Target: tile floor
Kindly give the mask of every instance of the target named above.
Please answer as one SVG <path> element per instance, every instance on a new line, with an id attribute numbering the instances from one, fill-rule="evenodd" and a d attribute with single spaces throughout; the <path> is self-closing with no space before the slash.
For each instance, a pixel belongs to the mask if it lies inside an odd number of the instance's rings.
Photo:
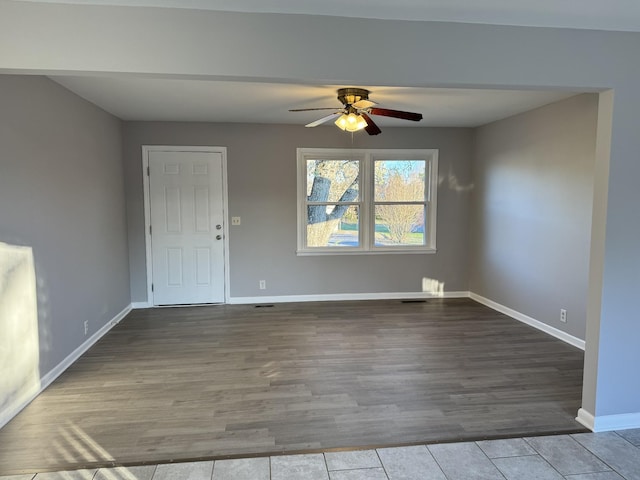
<path id="1" fill-rule="evenodd" d="M 74 471 L 7 476 L 1 476 L 0 480 L 477 480 L 640 480 L 640 429 L 615 432 L 578 434 L 401 447 L 354 451 L 197 462 L 153 465 L 149 466 Z"/>

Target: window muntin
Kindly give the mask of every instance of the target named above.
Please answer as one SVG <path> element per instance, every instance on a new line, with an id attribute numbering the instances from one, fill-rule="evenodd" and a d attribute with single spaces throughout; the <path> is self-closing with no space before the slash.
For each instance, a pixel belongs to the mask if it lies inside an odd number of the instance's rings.
<path id="1" fill-rule="evenodd" d="M 435 253 L 435 190 L 437 186 L 437 150 L 366 150 L 304 149 L 300 148 L 298 154 L 298 254 L 305 255 L 321 254 L 398 253 Z"/>

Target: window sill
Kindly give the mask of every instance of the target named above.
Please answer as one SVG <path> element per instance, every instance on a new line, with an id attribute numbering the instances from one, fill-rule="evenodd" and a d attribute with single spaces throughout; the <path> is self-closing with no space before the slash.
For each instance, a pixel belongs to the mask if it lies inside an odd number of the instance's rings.
<path id="1" fill-rule="evenodd" d="M 338 249 L 339 247 L 335 248 L 327 249 L 301 250 L 296 251 L 297 256 L 327 256 L 358 255 L 385 255 L 390 254 L 394 255 L 403 254 L 435 254 L 438 249 L 428 248 L 413 248 L 409 247 L 401 248 L 377 248 L 374 250 L 354 250 Z"/>

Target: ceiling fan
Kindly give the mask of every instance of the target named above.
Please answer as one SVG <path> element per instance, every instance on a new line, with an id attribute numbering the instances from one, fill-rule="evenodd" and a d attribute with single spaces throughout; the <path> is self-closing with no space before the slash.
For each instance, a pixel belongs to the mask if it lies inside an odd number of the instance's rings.
<path id="1" fill-rule="evenodd" d="M 376 107 L 376 103 L 369 100 L 369 91 L 361 88 L 342 88 L 337 91 L 338 95 L 337 98 L 343 104 L 342 108 L 333 107 L 321 108 L 291 109 L 290 112 L 310 111 L 321 110 L 335 110 L 331 114 L 305 125 L 307 127 L 315 127 L 337 118 L 335 124 L 344 131 L 354 132 L 364 129 L 370 135 L 377 135 L 381 133 L 380 129 L 371 118 L 370 114 L 397 118 L 406 120 L 419 121 L 423 118 L 422 114 Z"/>

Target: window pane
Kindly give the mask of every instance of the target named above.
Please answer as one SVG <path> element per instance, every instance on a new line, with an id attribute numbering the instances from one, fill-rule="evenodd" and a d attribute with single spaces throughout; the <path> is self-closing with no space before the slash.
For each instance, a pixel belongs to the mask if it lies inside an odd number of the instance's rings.
<path id="1" fill-rule="evenodd" d="M 359 246 L 359 222 L 358 207 L 354 205 L 349 206 L 345 205 L 315 205 L 313 206 L 308 206 L 307 223 L 307 247 L 355 247 Z"/>
<path id="2" fill-rule="evenodd" d="M 425 207 L 422 205 L 407 205 L 399 204 L 397 205 L 379 205 L 375 207 L 375 246 L 396 246 L 425 245 Z"/>
<path id="3" fill-rule="evenodd" d="M 359 176 L 359 162 L 355 160 L 306 160 L 307 172 L 307 182 L 306 189 L 308 202 L 348 202 L 359 201 L 359 196 L 358 192 L 359 188 L 358 180 Z"/>
<path id="4" fill-rule="evenodd" d="M 375 201 L 399 201 L 397 202 L 416 201 L 421 202 L 425 200 L 426 160 L 383 160 L 375 162 Z"/>

